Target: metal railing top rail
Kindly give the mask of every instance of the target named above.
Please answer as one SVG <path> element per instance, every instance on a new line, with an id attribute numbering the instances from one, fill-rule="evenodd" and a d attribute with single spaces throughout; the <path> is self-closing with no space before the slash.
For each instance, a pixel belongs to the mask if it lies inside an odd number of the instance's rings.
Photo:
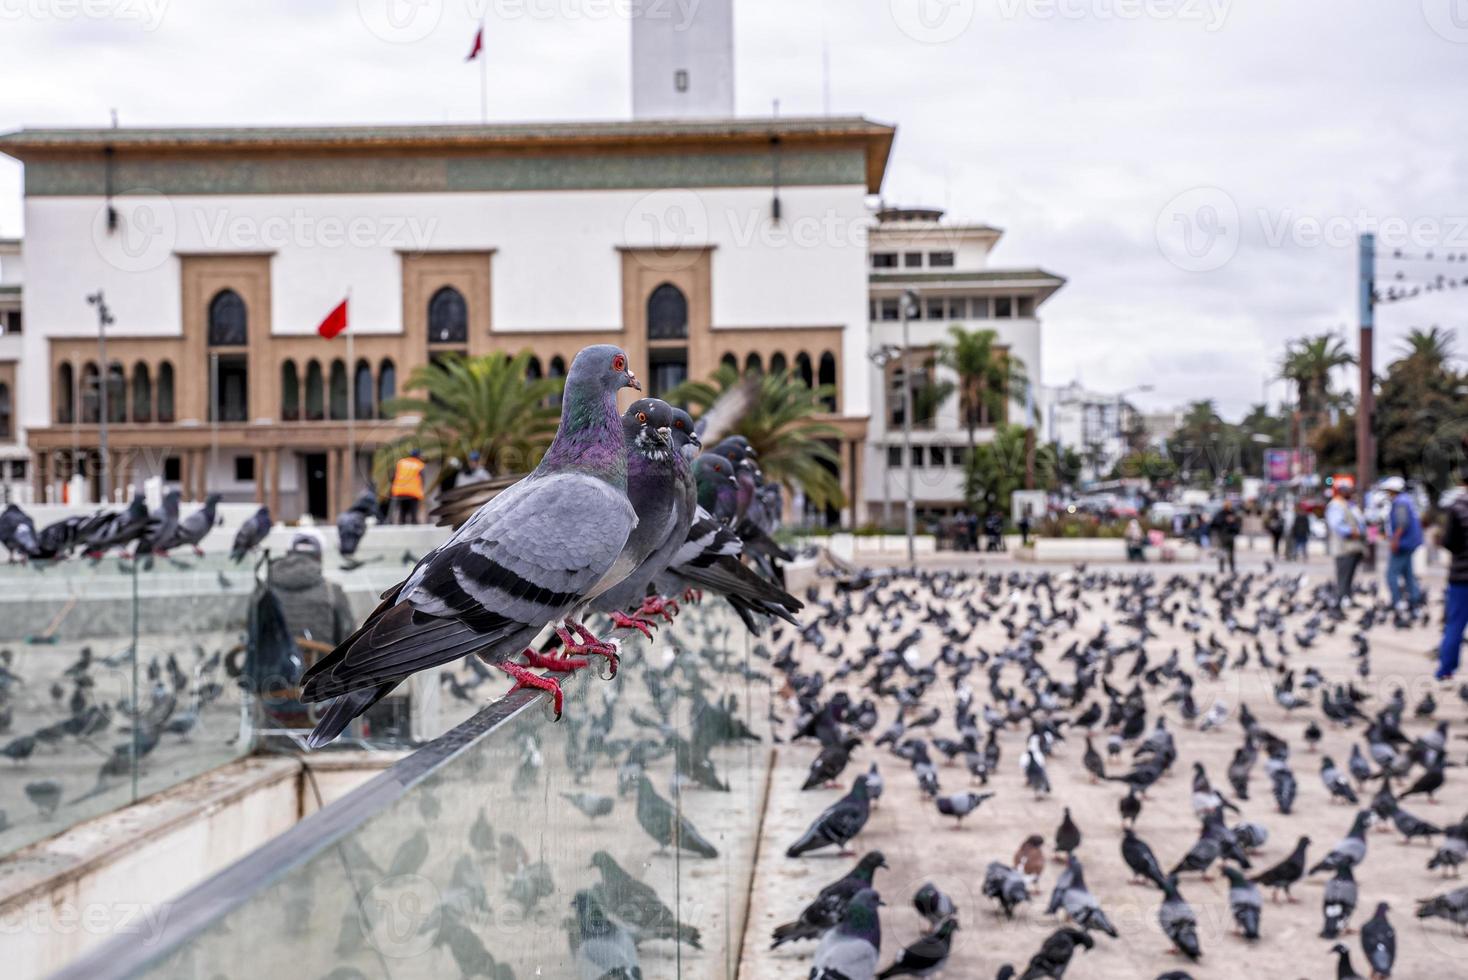
<path id="1" fill-rule="evenodd" d="M 117 980 L 137 976 L 182 948 L 220 920 L 348 836 L 405 795 L 413 787 L 545 698 L 545 691 L 518 690 L 490 704 L 463 723 L 409 755 L 353 791 L 307 817 L 288 830 L 172 900 L 172 910 L 156 936 L 118 935 L 52 975 L 50 980 Z"/>

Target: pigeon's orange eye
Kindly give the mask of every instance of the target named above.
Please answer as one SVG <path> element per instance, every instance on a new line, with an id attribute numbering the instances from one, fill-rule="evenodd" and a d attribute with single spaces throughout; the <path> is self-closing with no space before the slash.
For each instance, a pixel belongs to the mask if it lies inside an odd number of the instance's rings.
<path id="1" fill-rule="evenodd" d="M 648 419 L 647 413 L 643 412 L 638 412 L 635 417 L 639 423 L 646 423 Z"/>
<path id="2" fill-rule="evenodd" d="M 684 428 L 684 424 L 681 419 L 675 420 L 674 425 L 680 429 Z"/>
<path id="3" fill-rule="evenodd" d="M 626 360 L 624 356 L 620 354 L 614 356 L 612 363 L 612 371 L 623 371 L 626 367 Z"/>

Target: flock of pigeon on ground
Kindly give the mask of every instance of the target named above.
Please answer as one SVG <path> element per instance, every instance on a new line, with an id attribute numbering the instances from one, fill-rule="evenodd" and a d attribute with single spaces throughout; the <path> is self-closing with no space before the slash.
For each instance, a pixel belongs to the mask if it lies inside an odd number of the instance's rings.
<path id="1" fill-rule="evenodd" d="M 1435 800 L 1450 768 L 1448 730 L 1431 692 L 1410 708 L 1400 688 L 1378 705 L 1356 685 L 1370 676 L 1372 631 L 1424 622 L 1426 613 L 1393 610 L 1365 587 L 1337 613 L 1331 585 L 1308 589 L 1299 574 L 1171 575 L 1085 571 L 871 573 L 844 578 L 828 599 L 812 594 L 803 661 L 788 642 L 774 661 L 799 712 L 790 741 L 820 743 L 803 789 L 836 786 L 860 746 L 882 749 L 909 772 L 936 812 L 962 826 L 995 793 L 984 789 L 1002 764 L 1001 733 L 1024 740 L 1017 763 L 1037 800 L 1050 794 L 1049 767 L 1081 763 L 1090 781 L 1122 786 L 1120 855 L 1135 878 L 1158 890 L 1156 927 L 1174 952 L 1189 962 L 1204 957 L 1197 920 L 1179 881 L 1221 865 L 1239 942 L 1248 943 L 1270 929 L 1264 890 L 1293 902 L 1289 889 L 1303 879 L 1325 876 L 1320 937 L 1333 941 L 1339 978 L 1358 977 L 1344 939 L 1358 906 L 1372 911 L 1360 931 L 1361 949 L 1373 977 L 1390 977 L 1398 949 L 1392 912 L 1355 881 L 1367 854 L 1367 826 L 1394 827 L 1403 839 L 1435 842 L 1426 867 L 1455 875 L 1468 856 L 1468 814 L 1453 823 L 1429 822 L 1407 806 Z M 929 883 L 910 899 L 930 930 L 892 956 L 881 953 L 879 872 L 888 861 L 873 849 L 840 878 L 813 894 L 798 918 L 773 930 L 773 947 L 813 940 L 812 980 L 860 980 L 937 974 L 947 962 L 962 913 L 971 928 L 991 929 Z M 1064 864 L 1045 909 L 1065 919 L 1024 966 L 1002 965 L 998 978 L 1061 978 L 1077 954 L 1119 935 L 1101 900 L 1088 889 L 1081 854 L 1082 829 L 1067 806 L 1052 841 L 1056 860 Z M 1315 860 L 1304 835 L 1282 862 L 1260 868 L 1257 854 L 1271 834 L 1286 834 L 1297 792 L 1296 748 L 1314 752 L 1324 727 L 1362 737 L 1345 760 L 1321 757 L 1319 776 L 1333 801 L 1358 809 L 1344 838 Z M 872 762 L 786 851 L 790 860 L 824 848 L 845 848 L 859 837 L 891 776 Z M 1199 827 L 1196 843 L 1174 863 L 1161 863 L 1138 828 L 1149 794 L 1184 792 L 1171 777 L 1190 768 L 1191 806 Z M 1036 833 L 987 865 L 981 892 L 1005 919 L 1037 895 L 1047 839 Z M 1253 667 L 1269 672 L 1277 705 L 1308 723 L 1293 739 L 1265 727 L 1246 704 L 1198 703 L 1193 687 Z M 1241 737 L 1223 786 L 1179 754 L 1174 725 Z M 1350 643 L 1356 676 L 1327 678 L 1311 664 L 1311 648 L 1327 636 Z M 1468 887 L 1420 899 L 1415 915 L 1468 926 Z M 1162 621 L 1193 636 L 1193 647 L 1159 657 L 1149 641 Z M 1101 628 L 1060 648 L 1083 608 L 1103 615 Z M 1276 813 L 1267 819 L 1243 820 L 1239 807 L 1260 808 L 1259 764 Z M 938 632 L 942 652 L 930 663 L 917 656 L 916 645 L 927 630 Z M 1002 629 L 1003 649 L 983 649 L 972 639 L 981 626 Z M 966 768 L 962 792 L 939 785 L 951 777 L 943 763 Z M 1432 726 L 1414 737 L 1403 730 L 1406 721 Z M 1184 980 L 1188 973 L 1175 969 L 1158 980 Z M 1064 742 L 1085 749 L 1059 756 Z"/>

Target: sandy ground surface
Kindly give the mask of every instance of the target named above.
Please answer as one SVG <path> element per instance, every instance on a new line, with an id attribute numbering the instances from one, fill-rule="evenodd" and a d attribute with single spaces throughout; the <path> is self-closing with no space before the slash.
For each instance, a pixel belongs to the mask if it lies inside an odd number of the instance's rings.
<path id="1" fill-rule="evenodd" d="M 906 762 L 871 744 L 896 716 L 893 704 L 879 702 L 882 717 L 842 778 L 844 786 L 876 760 L 886 779 L 886 793 L 853 847 L 857 853 L 881 848 L 891 868 L 877 873 L 882 896 L 883 966 L 923 931 L 910 897 L 925 882 L 933 882 L 956 901 L 961 925 L 944 977 L 989 978 L 1007 961 L 1020 970 L 1061 921 L 1043 914 L 1061 866 L 1049 860 L 1030 901 L 1008 922 L 980 892 L 986 864 L 994 859 L 1008 863 L 1028 833 L 1045 835 L 1047 856 L 1067 804 L 1084 837 L 1078 852 L 1090 888 L 1121 934 L 1118 940 L 1099 935 L 1094 951 L 1076 953 L 1067 977 L 1137 980 L 1184 968 L 1192 977 L 1324 978 L 1336 976 L 1330 940 L 1320 939 L 1325 871 L 1295 887 L 1298 905 L 1264 903 L 1261 941 L 1251 944 L 1233 935 L 1225 881 L 1215 864 L 1211 882 L 1184 873 L 1180 889 L 1197 914 L 1203 957 L 1194 965 L 1173 954 L 1156 921 L 1161 892 L 1131 883 L 1121 855 L 1120 783 L 1091 784 L 1081 764 L 1083 737 L 1073 732 L 1047 765 L 1054 794 L 1038 801 L 1025 787 L 1019 764 L 1028 727 L 1000 732 L 1001 761 L 987 788 L 997 793 L 957 830 L 921 794 Z M 1205 733 L 1182 723 L 1175 704 L 1165 710 L 1177 740 L 1179 761 L 1148 794 L 1137 830 L 1169 870 L 1195 842 L 1200 826 L 1191 809 L 1191 764 L 1199 761 L 1227 796 L 1226 767 L 1243 737 L 1236 710 L 1246 702 L 1266 728 L 1294 745 L 1291 761 L 1300 788 L 1292 816 L 1277 812 L 1261 760 L 1254 769 L 1242 817 L 1265 825 L 1270 839 L 1252 859 L 1256 873 L 1286 858 L 1300 834 L 1312 837 L 1312 864 L 1346 834 L 1357 808 L 1331 803 L 1319 776 L 1322 755 L 1330 754 L 1344 767 L 1353 740 L 1364 743 L 1362 724 L 1345 730 L 1328 724 L 1318 752 L 1310 753 L 1302 736 L 1311 717 L 1323 721 L 1317 706 L 1287 714 L 1273 699 L 1272 677 L 1251 658 L 1248 669 L 1226 671 L 1218 682 L 1198 677 L 1194 695 L 1201 712 L 1221 697 L 1231 709 L 1225 725 Z M 821 887 L 845 874 L 856 861 L 829 849 L 790 860 L 784 851 L 843 790 L 799 790 L 818 748 L 812 739 L 778 745 L 740 976 L 760 979 L 806 977 L 815 942 L 789 944 L 769 952 L 770 929 L 794 918 Z M 1351 924 L 1358 929 L 1385 900 L 1398 935 L 1397 978 L 1468 976 L 1468 943 L 1449 922 L 1414 918 L 1415 901 L 1462 885 L 1424 867 L 1436 848 L 1376 830 L 1368 834 L 1368 854 L 1356 875 L 1361 898 Z M 1435 629 L 1379 626 L 1370 633 L 1370 678 L 1357 677 L 1346 627 L 1302 650 L 1291 637 L 1306 616 L 1291 618 L 1284 643 L 1298 672 L 1313 664 L 1329 682 L 1352 680 L 1371 697 L 1362 707 L 1371 715 L 1401 686 L 1409 703 L 1404 729 L 1412 737 L 1432 728 L 1411 713 L 1425 692 L 1433 689 L 1439 703 L 1434 719 L 1450 721 L 1449 759 L 1463 763 L 1467 708 L 1455 692 L 1437 691 L 1425 653 L 1437 641 Z M 1114 589 L 1087 592 L 1077 627 L 1047 636 L 1041 660 L 1067 681 L 1074 672 L 1052 666 L 1073 638 L 1087 639 L 1109 620 L 1118 639 L 1132 639 L 1136 631 L 1118 628 Z M 1418 796 L 1405 804 L 1414 814 L 1441 825 L 1461 819 L 1468 808 L 1468 777 L 1453 769 L 1434 806 Z M 1184 668 L 1192 671 L 1192 635 L 1154 620 L 1158 636 L 1145 644 L 1153 666 L 1179 648 Z M 943 717 L 926 735 L 954 738 L 953 689 L 944 669 L 924 702 L 941 705 Z M 1007 642 L 997 616 L 962 643 L 964 651 L 999 651 Z M 978 788 L 961 764 L 949 767 L 935 751 L 943 794 Z M 844 642 L 853 653 L 868 641 L 855 622 L 850 639 L 827 627 L 824 650 Z M 941 642 L 938 628 L 927 624 L 916 660 L 933 662 Z M 808 643 L 796 645 L 804 670 L 835 667 Z M 986 676 L 978 669 L 970 676 L 977 711 L 989 700 Z M 1345 938 L 1357 972 L 1370 974 L 1356 933 Z M 1213 621 L 1205 625 L 1233 652 L 1249 637 L 1228 634 Z M 1109 682 L 1125 691 L 1132 656 L 1121 657 Z M 1148 692 L 1150 731 L 1158 703 L 1174 686 L 1166 683 Z M 987 569 L 1031 575 L 1037 566 L 990 563 Z M 1131 746 L 1120 758 L 1106 760 L 1109 774 L 1127 771 Z M 1306 570 L 1312 582 L 1322 581 L 1328 569 L 1319 561 Z M 918 623 L 921 611 L 903 612 L 902 634 Z M 1159 577 L 1200 572 L 1148 565 Z M 1263 574 L 1262 561 L 1243 556 L 1242 570 Z M 1018 672 L 1010 666 L 1001 679 L 1005 687 L 1018 686 Z M 862 677 L 844 683 L 859 702 Z M 1277 660 L 1278 641 L 1268 637 L 1265 651 Z M 882 640 L 889 649 L 896 639 L 889 625 Z M 1104 756 L 1105 733 L 1095 739 Z"/>

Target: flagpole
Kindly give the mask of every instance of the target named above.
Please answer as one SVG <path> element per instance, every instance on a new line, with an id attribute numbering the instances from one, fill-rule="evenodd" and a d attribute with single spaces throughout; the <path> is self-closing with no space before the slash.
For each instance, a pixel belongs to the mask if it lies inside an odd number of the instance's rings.
<path id="1" fill-rule="evenodd" d="M 487 124 L 487 57 L 481 47 L 477 59 L 480 63 L 481 87 L 481 124 Z M 485 22 L 482 17 L 480 29 L 481 46 L 484 35 L 484 28 Z"/>
<path id="2" fill-rule="evenodd" d="M 355 498 L 355 476 L 356 454 L 355 423 L 355 410 L 357 398 L 357 375 L 354 351 L 354 334 L 350 320 L 350 301 L 351 289 L 349 285 L 346 299 L 348 316 L 346 329 L 347 339 L 347 351 L 349 386 L 348 411 L 348 459 L 346 479 L 351 483 L 351 496 Z"/>

